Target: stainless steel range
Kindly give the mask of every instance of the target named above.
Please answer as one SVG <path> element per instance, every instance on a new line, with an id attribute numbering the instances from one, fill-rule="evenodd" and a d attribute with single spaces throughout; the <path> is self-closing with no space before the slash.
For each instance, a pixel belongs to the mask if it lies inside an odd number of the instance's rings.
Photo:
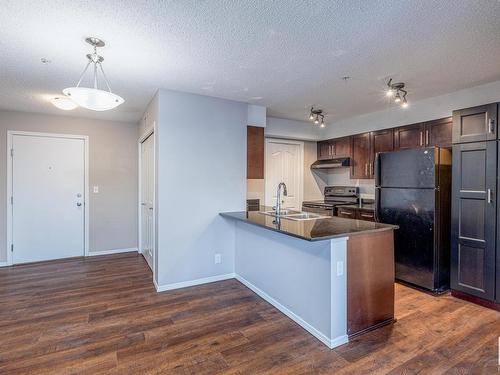
<path id="1" fill-rule="evenodd" d="M 316 213 L 324 215 L 335 216 L 337 215 L 336 206 L 357 204 L 359 199 L 359 191 L 358 187 L 348 186 L 326 186 L 324 189 L 324 199 L 315 201 L 304 201 L 302 205 L 302 211 Z"/>

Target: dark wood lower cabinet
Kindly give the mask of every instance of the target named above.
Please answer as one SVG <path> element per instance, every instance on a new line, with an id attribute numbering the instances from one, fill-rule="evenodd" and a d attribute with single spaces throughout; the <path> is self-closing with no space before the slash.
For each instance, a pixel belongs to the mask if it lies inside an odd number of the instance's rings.
<path id="1" fill-rule="evenodd" d="M 496 217 L 496 203 L 497 145 L 497 141 L 489 141 L 454 145 L 453 150 L 452 220 L 451 265 L 451 288 L 477 297 L 491 301 L 495 299 L 495 279 Z"/>
<path id="2" fill-rule="evenodd" d="M 367 331 L 394 322 L 394 235 L 392 230 L 383 232 L 353 236 L 348 240 L 347 259 L 347 294 L 348 298 L 347 307 L 348 322 L 347 332 L 350 337 L 356 336 Z"/>

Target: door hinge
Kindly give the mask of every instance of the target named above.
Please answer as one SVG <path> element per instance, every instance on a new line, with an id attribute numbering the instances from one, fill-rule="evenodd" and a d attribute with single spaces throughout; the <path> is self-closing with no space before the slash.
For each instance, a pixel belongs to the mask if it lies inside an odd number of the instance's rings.
<path id="1" fill-rule="evenodd" d="M 14 250 L 14 246 L 15 245 L 11 244 L 11 252 L 15 251 Z"/>
<path id="2" fill-rule="evenodd" d="M 10 151 L 11 157 L 15 156 L 14 155 L 14 150 L 12 147 Z"/>
<path id="3" fill-rule="evenodd" d="M 13 205 L 13 196 L 11 196 L 10 199 L 10 204 Z"/>

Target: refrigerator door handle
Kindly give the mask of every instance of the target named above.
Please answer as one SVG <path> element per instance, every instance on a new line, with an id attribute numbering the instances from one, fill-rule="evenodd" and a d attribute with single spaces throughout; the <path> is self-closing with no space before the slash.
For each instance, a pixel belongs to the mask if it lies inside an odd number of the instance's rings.
<path id="1" fill-rule="evenodd" d="M 379 216 L 380 198 L 380 188 L 376 186 L 375 189 L 375 201 L 374 214 L 374 218 L 376 222 L 379 222 Z"/>
<path id="2" fill-rule="evenodd" d="M 490 204 L 492 203 L 492 189 L 487 189 L 487 203 Z"/>

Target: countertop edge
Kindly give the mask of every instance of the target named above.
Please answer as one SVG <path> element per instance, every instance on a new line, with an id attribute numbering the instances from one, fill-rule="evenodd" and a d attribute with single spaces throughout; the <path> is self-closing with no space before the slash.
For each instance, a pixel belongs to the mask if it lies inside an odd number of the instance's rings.
<path id="1" fill-rule="evenodd" d="M 398 229 L 398 227 L 393 225 L 387 224 L 383 224 L 387 226 L 381 228 L 364 230 L 360 231 L 356 231 L 329 236 L 314 238 L 309 238 L 288 232 L 280 230 L 263 225 L 237 217 L 232 215 L 240 212 L 222 212 L 218 214 L 225 218 L 234 220 L 265 229 L 274 232 L 278 233 L 310 242 L 324 241 L 334 239 L 366 234 Z M 353 219 L 346 219 L 349 220 L 355 220 Z"/>

